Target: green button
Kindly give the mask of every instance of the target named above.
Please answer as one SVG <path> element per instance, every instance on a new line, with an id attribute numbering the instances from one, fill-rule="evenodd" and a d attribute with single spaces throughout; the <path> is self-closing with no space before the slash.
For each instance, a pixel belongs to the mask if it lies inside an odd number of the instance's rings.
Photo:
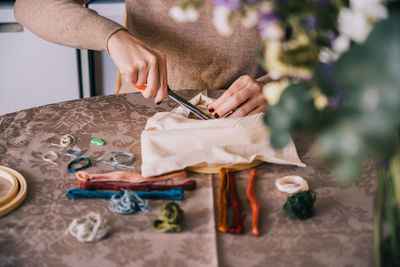
<path id="1" fill-rule="evenodd" d="M 99 146 L 103 146 L 105 143 L 102 139 L 98 138 L 93 138 L 91 141 L 91 143 Z"/>

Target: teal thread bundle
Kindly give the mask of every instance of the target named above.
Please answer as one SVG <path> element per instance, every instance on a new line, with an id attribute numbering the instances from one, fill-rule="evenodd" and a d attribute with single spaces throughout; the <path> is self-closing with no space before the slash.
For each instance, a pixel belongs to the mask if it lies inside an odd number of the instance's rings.
<path id="1" fill-rule="evenodd" d="M 296 219 L 305 220 L 311 217 L 314 213 L 314 203 L 316 199 L 316 195 L 313 191 L 309 190 L 307 191 L 300 191 L 293 195 L 288 197 L 283 207 L 283 208 L 287 214 L 288 213 L 291 217 Z"/>
<path id="2" fill-rule="evenodd" d="M 178 200 L 182 200 L 184 196 L 184 192 L 182 188 L 174 188 L 168 191 L 149 191 L 151 192 L 143 191 L 135 191 L 137 195 L 141 198 L 150 199 L 159 199 Z M 97 191 L 95 190 L 84 190 L 75 188 L 67 191 L 66 196 L 70 198 L 97 198 L 110 199 L 114 195 L 120 193 L 118 192 Z"/>
<path id="3" fill-rule="evenodd" d="M 148 202 L 139 197 L 138 194 L 133 191 L 129 190 L 125 190 L 113 195 L 111 198 L 108 206 L 109 210 L 120 214 L 129 214 L 133 213 L 138 209 L 139 209 L 144 212 L 149 212 L 150 208 Z"/>
<path id="4" fill-rule="evenodd" d="M 184 213 L 177 203 L 173 202 L 170 202 L 163 206 L 162 211 L 164 215 L 165 216 L 161 216 L 156 220 L 155 220 L 153 224 L 153 228 L 155 231 L 162 232 L 180 232 L 182 231 L 182 227 L 181 225 L 183 221 L 184 217 Z"/>

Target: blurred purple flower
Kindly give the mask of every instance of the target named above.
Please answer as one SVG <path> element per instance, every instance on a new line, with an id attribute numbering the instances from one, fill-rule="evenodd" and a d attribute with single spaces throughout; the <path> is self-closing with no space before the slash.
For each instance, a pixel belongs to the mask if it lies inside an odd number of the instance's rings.
<path id="1" fill-rule="evenodd" d="M 327 64 L 321 63 L 320 66 L 322 73 L 326 80 L 330 81 L 329 82 L 332 86 L 334 90 L 334 94 L 333 96 L 329 98 L 329 103 L 331 107 L 336 108 L 337 108 L 340 103 L 344 100 L 345 96 L 345 92 L 344 88 L 340 85 L 336 78 L 334 71 L 333 65 L 331 64 Z"/>
<path id="2" fill-rule="evenodd" d="M 326 37 L 332 42 L 335 38 L 336 39 L 337 36 L 334 31 L 330 30 L 329 29 L 326 33 Z"/>
<path id="3" fill-rule="evenodd" d="M 272 13 L 265 14 L 261 14 L 259 17 L 259 21 L 258 26 L 260 34 L 263 39 L 267 38 L 266 34 L 268 33 L 267 28 L 268 27 L 272 25 L 270 24 L 280 24 L 282 20 L 280 15 L 276 12 L 270 12 Z"/>
<path id="4" fill-rule="evenodd" d="M 261 14 L 259 17 L 259 23 L 260 27 L 265 27 L 267 24 L 272 23 L 280 23 L 282 20 L 278 13 L 274 12 L 266 14 Z"/>
<path id="5" fill-rule="evenodd" d="M 328 30 L 325 34 L 325 36 L 329 42 L 329 46 L 332 47 L 333 40 L 334 41 L 337 37 L 337 36 L 334 31 L 330 30 Z"/>
<path id="6" fill-rule="evenodd" d="M 239 9 L 241 5 L 241 1 L 239 0 L 213 0 L 214 4 L 218 6 L 224 6 L 230 9 L 231 10 L 235 10 Z"/>
<path id="7" fill-rule="evenodd" d="M 312 30 L 316 28 L 318 21 L 315 15 L 309 15 L 307 19 L 307 28 L 308 30 Z"/>

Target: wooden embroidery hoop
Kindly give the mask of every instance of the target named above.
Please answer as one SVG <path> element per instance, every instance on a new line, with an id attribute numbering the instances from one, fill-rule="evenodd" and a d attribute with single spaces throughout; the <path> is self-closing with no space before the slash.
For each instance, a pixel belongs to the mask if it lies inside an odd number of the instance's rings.
<path id="1" fill-rule="evenodd" d="M 216 174 L 220 173 L 221 168 L 229 168 L 229 171 L 234 172 L 249 169 L 255 167 L 259 165 L 264 162 L 261 160 L 255 160 L 249 163 L 242 163 L 236 164 L 229 166 L 224 165 L 208 166 L 197 166 L 187 167 L 186 169 L 197 173 Z"/>
<path id="2" fill-rule="evenodd" d="M 0 166 L 0 179 L 4 179 L 11 182 L 12 186 L 5 196 L 0 199 L 0 217 L 4 216 L 15 209 L 23 202 L 26 197 L 27 193 L 27 184 L 25 178 L 18 172 L 8 167 Z"/>

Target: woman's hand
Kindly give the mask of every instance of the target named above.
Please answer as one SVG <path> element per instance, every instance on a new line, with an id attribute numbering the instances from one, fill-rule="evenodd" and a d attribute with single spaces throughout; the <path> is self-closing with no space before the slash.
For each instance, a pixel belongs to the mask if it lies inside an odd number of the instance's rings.
<path id="1" fill-rule="evenodd" d="M 219 118 L 224 116 L 229 113 L 232 112 L 229 116 L 230 118 L 237 117 L 241 117 L 258 113 L 263 111 L 267 108 L 267 103 L 262 93 L 262 88 L 264 83 L 255 81 L 254 79 L 249 76 L 245 75 L 240 77 L 224 92 L 222 96 L 207 106 L 209 110 L 213 114 L 215 118 Z"/>
<path id="2" fill-rule="evenodd" d="M 146 90 L 142 91 L 143 97 L 148 98 L 155 97 L 155 103 L 158 103 L 167 97 L 167 73 L 166 58 L 164 54 L 150 47 L 141 41 L 132 36 L 127 30 L 119 30 L 110 37 L 107 44 L 108 50 L 111 57 L 126 81 L 131 84 L 143 85 L 147 85 Z"/>

